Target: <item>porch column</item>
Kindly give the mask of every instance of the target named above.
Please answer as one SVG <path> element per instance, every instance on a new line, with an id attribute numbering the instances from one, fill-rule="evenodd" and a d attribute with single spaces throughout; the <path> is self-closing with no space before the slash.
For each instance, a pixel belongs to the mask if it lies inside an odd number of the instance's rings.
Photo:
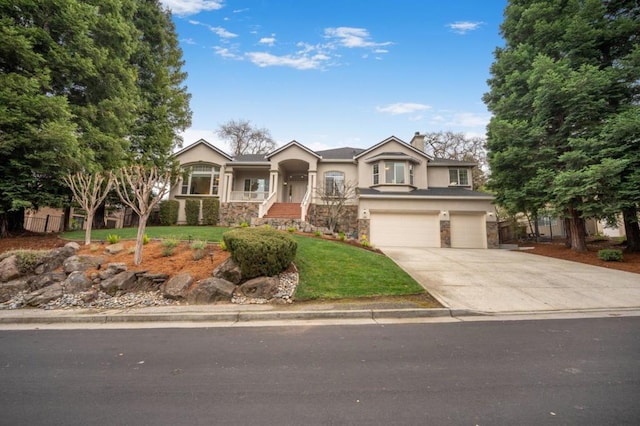
<path id="1" fill-rule="evenodd" d="M 310 203 L 311 204 L 315 203 L 316 190 L 315 192 L 317 177 L 317 171 L 309 171 L 308 174 L 308 188 L 311 192 Z"/>
<path id="2" fill-rule="evenodd" d="M 276 170 L 271 170 L 270 173 L 269 193 L 276 192 L 278 192 L 278 171 Z"/>
<path id="3" fill-rule="evenodd" d="M 230 202 L 231 198 L 231 193 L 233 185 L 232 186 L 233 180 L 233 176 L 232 171 L 225 171 L 224 192 L 223 190 L 224 198 L 223 202 Z"/>

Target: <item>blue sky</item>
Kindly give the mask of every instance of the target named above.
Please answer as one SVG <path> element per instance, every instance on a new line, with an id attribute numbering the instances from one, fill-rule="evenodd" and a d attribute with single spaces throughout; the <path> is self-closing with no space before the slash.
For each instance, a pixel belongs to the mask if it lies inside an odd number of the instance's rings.
<path id="1" fill-rule="evenodd" d="M 409 142 L 414 132 L 454 131 L 483 137 L 490 116 L 481 98 L 488 89 L 486 83 L 495 48 L 503 44 L 499 30 L 507 0 L 232 0 L 218 1 L 196 0 L 160 0 L 172 10 L 188 76 L 186 83 L 192 96 L 193 123 L 184 135 L 184 146 L 203 138 L 227 150 L 214 133 L 220 125 L 232 119 L 250 120 L 254 126 L 267 128 L 279 146 L 295 140 L 315 150 L 339 147 L 369 147 L 393 135 Z"/>

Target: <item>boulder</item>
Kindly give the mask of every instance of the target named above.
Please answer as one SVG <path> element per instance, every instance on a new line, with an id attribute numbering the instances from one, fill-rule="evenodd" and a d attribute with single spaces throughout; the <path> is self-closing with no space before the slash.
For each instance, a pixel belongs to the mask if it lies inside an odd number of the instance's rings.
<path id="1" fill-rule="evenodd" d="M 14 280 L 22 275 L 20 271 L 18 263 L 18 259 L 16 255 L 11 255 L 0 261 L 0 282 L 6 282 Z"/>
<path id="2" fill-rule="evenodd" d="M 34 274 L 41 274 L 56 270 L 61 266 L 67 258 L 74 256 L 77 250 L 69 243 L 63 247 L 51 250 L 44 255 L 34 270 Z"/>
<path id="3" fill-rule="evenodd" d="M 75 271 L 85 271 L 91 268 L 98 268 L 104 263 L 105 259 L 103 256 L 82 256 L 74 255 L 64 260 L 63 264 L 63 268 L 65 273 L 69 274 Z"/>
<path id="4" fill-rule="evenodd" d="M 0 283 L 0 303 L 3 303 L 9 300 L 18 293 L 22 291 L 29 290 L 29 285 L 27 281 L 18 279 L 7 282 Z"/>
<path id="5" fill-rule="evenodd" d="M 207 304 L 214 303 L 218 301 L 230 301 L 236 286 L 235 284 L 220 278 L 208 278 L 199 283 L 197 287 L 187 294 L 187 300 L 189 304 Z"/>
<path id="6" fill-rule="evenodd" d="M 127 291 L 136 287 L 137 281 L 136 273 L 129 271 L 124 271 L 108 279 L 101 282 L 100 285 L 101 290 L 110 295 L 113 295 L 120 291 Z"/>
<path id="7" fill-rule="evenodd" d="M 83 271 L 73 271 L 67 278 L 63 283 L 64 291 L 67 294 L 73 294 L 85 291 L 91 287 L 92 283 L 90 279 L 86 275 Z"/>
<path id="8" fill-rule="evenodd" d="M 187 292 L 189 288 L 193 282 L 193 279 L 190 274 L 186 273 L 181 273 L 174 276 L 164 283 L 162 287 L 162 293 L 165 298 L 172 299 L 183 299 L 187 296 Z"/>
<path id="9" fill-rule="evenodd" d="M 63 293 L 63 285 L 60 281 L 51 285 L 41 289 L 32 292 L 25 296 L 25 305 L 32 306 L 36 307 L 47 303 L 58 298 L 62 297 Z"/>
<path id="10" fill-rule="evenodd" d="M 212 273 L 213 277 L 222 279 L 231 282 L 235 284 L 239 284 L 242 280 L 242 276 L 240 268 L 230 257 L 219 265 Z"/>
<path id="11" fill-rule="evenodd" d="M 74 250 L 74 252 L 76 252 L 80 249 L 80 245 L 76 242 L 72 242 L 74 241 L 68 243 L 63 247 L 68 247 Z"/>
<path id="12" fill-rule="evenodd" d="M 236 296 L 243 296 L 249 298 L 271 299 L 278 291 L 279 277 L 257 277 L 240 285 L 236 291 Z"/>
<path id="13" fill-rule="evenodd" d="M 119 253 L 123 251 L 125 246 L 121 243 L 116 243 L 106 246 L 104 252 L 111 255 Z"/>
<path id="14" fill-rule="evenodd" d="M 127 270 L 127 267 L 125 263 L 108 263 L 106 270 L 101 271 L 97 274 L 97 278 L 100 278 L 101 280 L 105 280 Z"/>
<path id="15" fill-rule="evenodd" d="M 61 282 L 65 280 L 68 276 L 63 272 L 46 272 L 40 275 L 36 275 L 26 278 L 29 285 L 29 290 L 34 291 L 49 286 L 57 282 Z"/>

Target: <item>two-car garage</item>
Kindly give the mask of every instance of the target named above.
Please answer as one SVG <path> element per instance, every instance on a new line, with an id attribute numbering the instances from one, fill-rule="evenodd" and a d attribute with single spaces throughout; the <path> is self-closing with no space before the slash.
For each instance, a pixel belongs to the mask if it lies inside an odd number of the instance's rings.
<path id="1" fill-rule="evenodd" d="M 442 241 L 440 219 L 439 214 L 434 212 L 423 212 L 407 211 L 405 212 L 371 212 L 370 219 L 370 240 L 374 245 L 382 247 L 446 247 L 446 243 Z M 487 239 L 485 217 L 484 213 L 472 212 L 451 212 L 449 220 L 450 240 L 450 248 L 487 248 Z"/>

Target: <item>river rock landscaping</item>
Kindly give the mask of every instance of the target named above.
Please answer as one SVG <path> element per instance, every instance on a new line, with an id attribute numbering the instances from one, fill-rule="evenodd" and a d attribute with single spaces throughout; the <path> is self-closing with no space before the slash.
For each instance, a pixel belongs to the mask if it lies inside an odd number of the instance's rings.
<path id="1" fill-rule="evenodd" d="M 136 266 L 132 265 L 134 241 L 109 245 L 102 243 L 82 247 L 73 241 L 47 251 L 15 250 L 0 254 L 0 309 L 34 308 L 53 309 L 84 308 L 111 309 L 179 304 L 244 303 L 291 303 L 298 283 L 298 272 L 293 264 L 285 271 L 275 277 L 258 277 L 247 281 L 228 254 L 215 245 L 207 245 L 194 250 L 188 242 L 177 242 L 169 255 L 161 241 L 154 241 L 144 246 L 142 265 Z"/>

